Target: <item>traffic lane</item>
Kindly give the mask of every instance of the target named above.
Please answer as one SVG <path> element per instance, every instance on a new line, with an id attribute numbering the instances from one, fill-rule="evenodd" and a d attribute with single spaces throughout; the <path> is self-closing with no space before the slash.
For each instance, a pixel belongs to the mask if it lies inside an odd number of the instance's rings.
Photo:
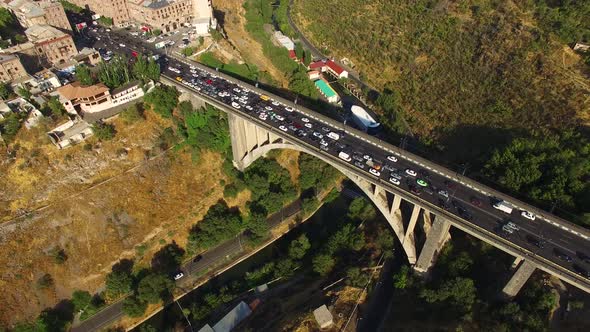
<path id="1" fill-rule="evenodd" d="M 495 215 L 491 215 L 491 219 L 493 222 L 490 227 L 486 227 L 489 229 L 493 228 L 495 220 L 497 219 Z M 275 126 L 279 125 L 277 124 L 279 123 L 275 123 Z M 514 244 L 518 245 L 520 244 L 516 243 Z M 519 247 L 523 247 L 522 245 Z M 485 230 L 485 227 L 484 228 Z"/>
<path id="2" fill-rule="evenodd" d="M 120 301 L 107 307 L 103 310 L 98 312 L 89 319 L 82 322 L 78 325 L 71 328 L 70 332 L 79 332 L 94 331 L 98 330 L 103 327 L 104 327 L 123 316 L 123 300 Z"/>
<path id="3" fill-rule="evenodd" d="M 241 241 L 239 237 L 237 237 L 230 241 L 226 242 L 215 248 L 206 252 L 202 253 L 202 258 L 196 262 L 192 261 L 183 266 L 182 270 L 187 272 L 190 274 L 199 272 L 204 270 L 208 268 L 215 263 L 226 257 L 240 252 L 242 249 L 240 242 Z"/>
<path id="4" fill-rule="evenodd" d="M 181 66 L 187 66 L 183 64 L 181 63 L 180 62 Z M 371 145 L 370 145 L 371 147 L 373 146 Z M 179 63 L 178 61 L 177 63 Z M 308 139 L 307 141 L 309 141 Z M 329 125 L 329 124 L 328 123 L 328 125 Z M 381 152 L 382 152 L 382 151 L 381 150 Z M 469 205 L 469 204 L 468 203 L 468 205 Z"/>

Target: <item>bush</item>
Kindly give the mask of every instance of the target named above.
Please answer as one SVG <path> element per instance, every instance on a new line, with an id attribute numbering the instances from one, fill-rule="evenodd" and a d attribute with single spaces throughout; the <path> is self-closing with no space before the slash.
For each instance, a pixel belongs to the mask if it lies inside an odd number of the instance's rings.
<path id="1" fill-rule="evenodd" d="M 159 114 L 164 118 L 168 118 L 172 117 L 172 112 L 178 104 L 178 100 L 179 94 L 175 88 L 161 85 L 156 87 L 149 93 L 144 97 L 144 103 L 151 105 L 153 111 Z"/>
<path id="2" fill-rule="evenodd" d="M 50 274 L 47 273 L 38 279 L 37 284 L 38 288 L 42 289 L 46 289 L 52 287 L 54 284 L 54 280 Z"/>
<path id="3" fill-rule="evenodd" d="M 126 124 L 130 124 L 143 119 L 143 113 L 142 115 L 143 110 L 141 108 L 140 104 L 134 104 L 119 114 L 121 118 Z"/>
<path id="4" fill-rule="evenodd" d="M 166 276 L 162 274 L 158 274 L 152 273 L 143 278 L 139 283 L 137 289 L 137 298 L 142 301 L 149 303 L 157 303 L 161 301 L 166 301 L 171 297 L 171 293 L 174 288 L 174 283 Z"/>
<path id="5" fill-rule="evenodd" d="M 145 313 L 148 304 L 144 301 L 140 300 L 137 296 L 128 296 L 123 302 L 122 307 L 122 311 L 127 315 L 134 318 L 141 317 Z"/>
<path id="6" fill-rule="evenodd" d="M 184 48 L 183 48 L 181 52 L 181 54 L 187 57 L 191 56 L 194 52 L 193 48 L 188 46 Z"/>
<path id="7" fill-rule="evenodd" d="M 92 126 L 94 134 L 98 139 L 102 141 L 106 141 L 110 140 L 115 136 L 116 132 L 116 131 L 113 125 L 105 123 L 101 123 L 103 124 L 96 124 Z"/>
<path id="8" fill-rule="evenodd" d="M 327 254 L 320 254 L 316 256 L 315 256 L 312 261 L 313 271 L 321 275 L 321 276 L 325 276 L 329 274 L 333 269 L 334 268 L 336 263 L 334 258 L 331 255 Z"/>
<path id="9" fill-rule="evenodd" d="M 347 270 L 347 275 L 346 284 L 355 287 L 362 288 L 366 286 L 369 281 L 370 277 L 368 272 L 363 272 L 360 268 L 356 267 L 352 267 Z"/>
<path id="10" fill-rule="evenodd" d="M 187 246 L 187 250 L 191 255 L 203 250 L 207 249 L 235 236 L 241 232 L 244 228 L 239 212 L 230 210 L 225 202 L 221 202 L 209 208 L 208 212 L 198 224 L 190 231 Z"/>
<path id="11" fill-rule="evenodd" d="M 113 299 L 117 298 L 123 295 L 128 294 L 131 290 L 133 280 L 130 273 L 127 271 L 113 271 L 106 275 L 106 294 L 108 298 Z"/>

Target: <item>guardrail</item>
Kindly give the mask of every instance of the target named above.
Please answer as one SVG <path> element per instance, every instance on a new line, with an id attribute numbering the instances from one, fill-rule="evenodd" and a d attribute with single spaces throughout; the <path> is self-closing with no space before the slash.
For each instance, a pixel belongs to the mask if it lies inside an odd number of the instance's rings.
<path id="1" fill-rule="evenodd" d="M 208 103 L 216 107 L 250 122 L 252 122 L 270 132 L 290 142 L 296 142 L 311 152 L 320 156 L 324 159 L 328 159 L 333 163 L 375 185 L 387 188 L 388 191 L 401 196 L 407 201 L 425 208 L 438 215 L 444 216 L 454 226 L 469 234 L 489 243 L 509 254 L 526 259 L 534 263 L 538 268 L 556 276 L 590 293 L 590 281 L 567 269 L 549 260 L 511 242 L 475 224 L 462 219 L 451 213 L 419 197 L 415 197 L 379 178 L 372 177 L 346 162 L 294 136 L 289 135 L 277 129 L 263 121 L 244 112 L 240 112 L 225 104 L 209 96 L 180 83 L 174 79 L 162 75 L 162 78 L 183 90 L 193 92 Z M 260 93 L 269 95 L 269 93 L 206 67 L 197 65 L 207 71 L 234 83 Z M 279 97 L 272 95 L 273 99 L 278 100 L 301 111 L 301 107 Z M 333 126 L 349 134 L 355 132 L 362 134 L 358 131 L 344 126 Z M 315 119 L 322 118 L 330 124 L 333 120 L 316 113 Z M 392 147 L 400 152 L 401 148 Z M 365 137 L 373 138 L 365 134 Z"/>

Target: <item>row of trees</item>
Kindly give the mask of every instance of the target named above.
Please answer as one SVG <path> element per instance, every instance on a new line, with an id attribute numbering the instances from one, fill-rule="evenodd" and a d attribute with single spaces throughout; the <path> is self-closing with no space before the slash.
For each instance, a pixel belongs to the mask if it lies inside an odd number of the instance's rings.
<path id="1" fill-rule="evenodd" d="M 76 66 L 76 78 L 84 85 L 91 85 L 99 81 L 103 83 L 111 89 L 118 87 L 135 79 L 145 83 L 151 80 L 158 81 L 160 74 L 160 68 L 153 58 L 140 55 L 130 68 L 129 59 L 125 56 L 117 55 L 108 62 L 103 61 L 97 67 L 96 75 L 87 65 L 83 64 Z"/>

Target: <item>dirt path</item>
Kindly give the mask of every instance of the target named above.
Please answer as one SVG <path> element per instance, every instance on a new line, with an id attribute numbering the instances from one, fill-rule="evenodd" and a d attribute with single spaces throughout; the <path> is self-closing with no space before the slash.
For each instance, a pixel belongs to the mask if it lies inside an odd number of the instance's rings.
<path id="1" fill-rule="evenodd" d="M 246 62 L 256 65 L 262 71 L 267 72 L 285 88 L 288 84 L 282 72 L 275 67 L 271 62 L 263 53 L 261 45 L 250 37 L 248 33 L 245 29 L 245 10 L 243 7 L 245 0 L 216 0 L 214 6 L 216 10 L 223 12 L 224 16 L 223 21 L 223 25 L 230 41 L 239 50 Z"/>

